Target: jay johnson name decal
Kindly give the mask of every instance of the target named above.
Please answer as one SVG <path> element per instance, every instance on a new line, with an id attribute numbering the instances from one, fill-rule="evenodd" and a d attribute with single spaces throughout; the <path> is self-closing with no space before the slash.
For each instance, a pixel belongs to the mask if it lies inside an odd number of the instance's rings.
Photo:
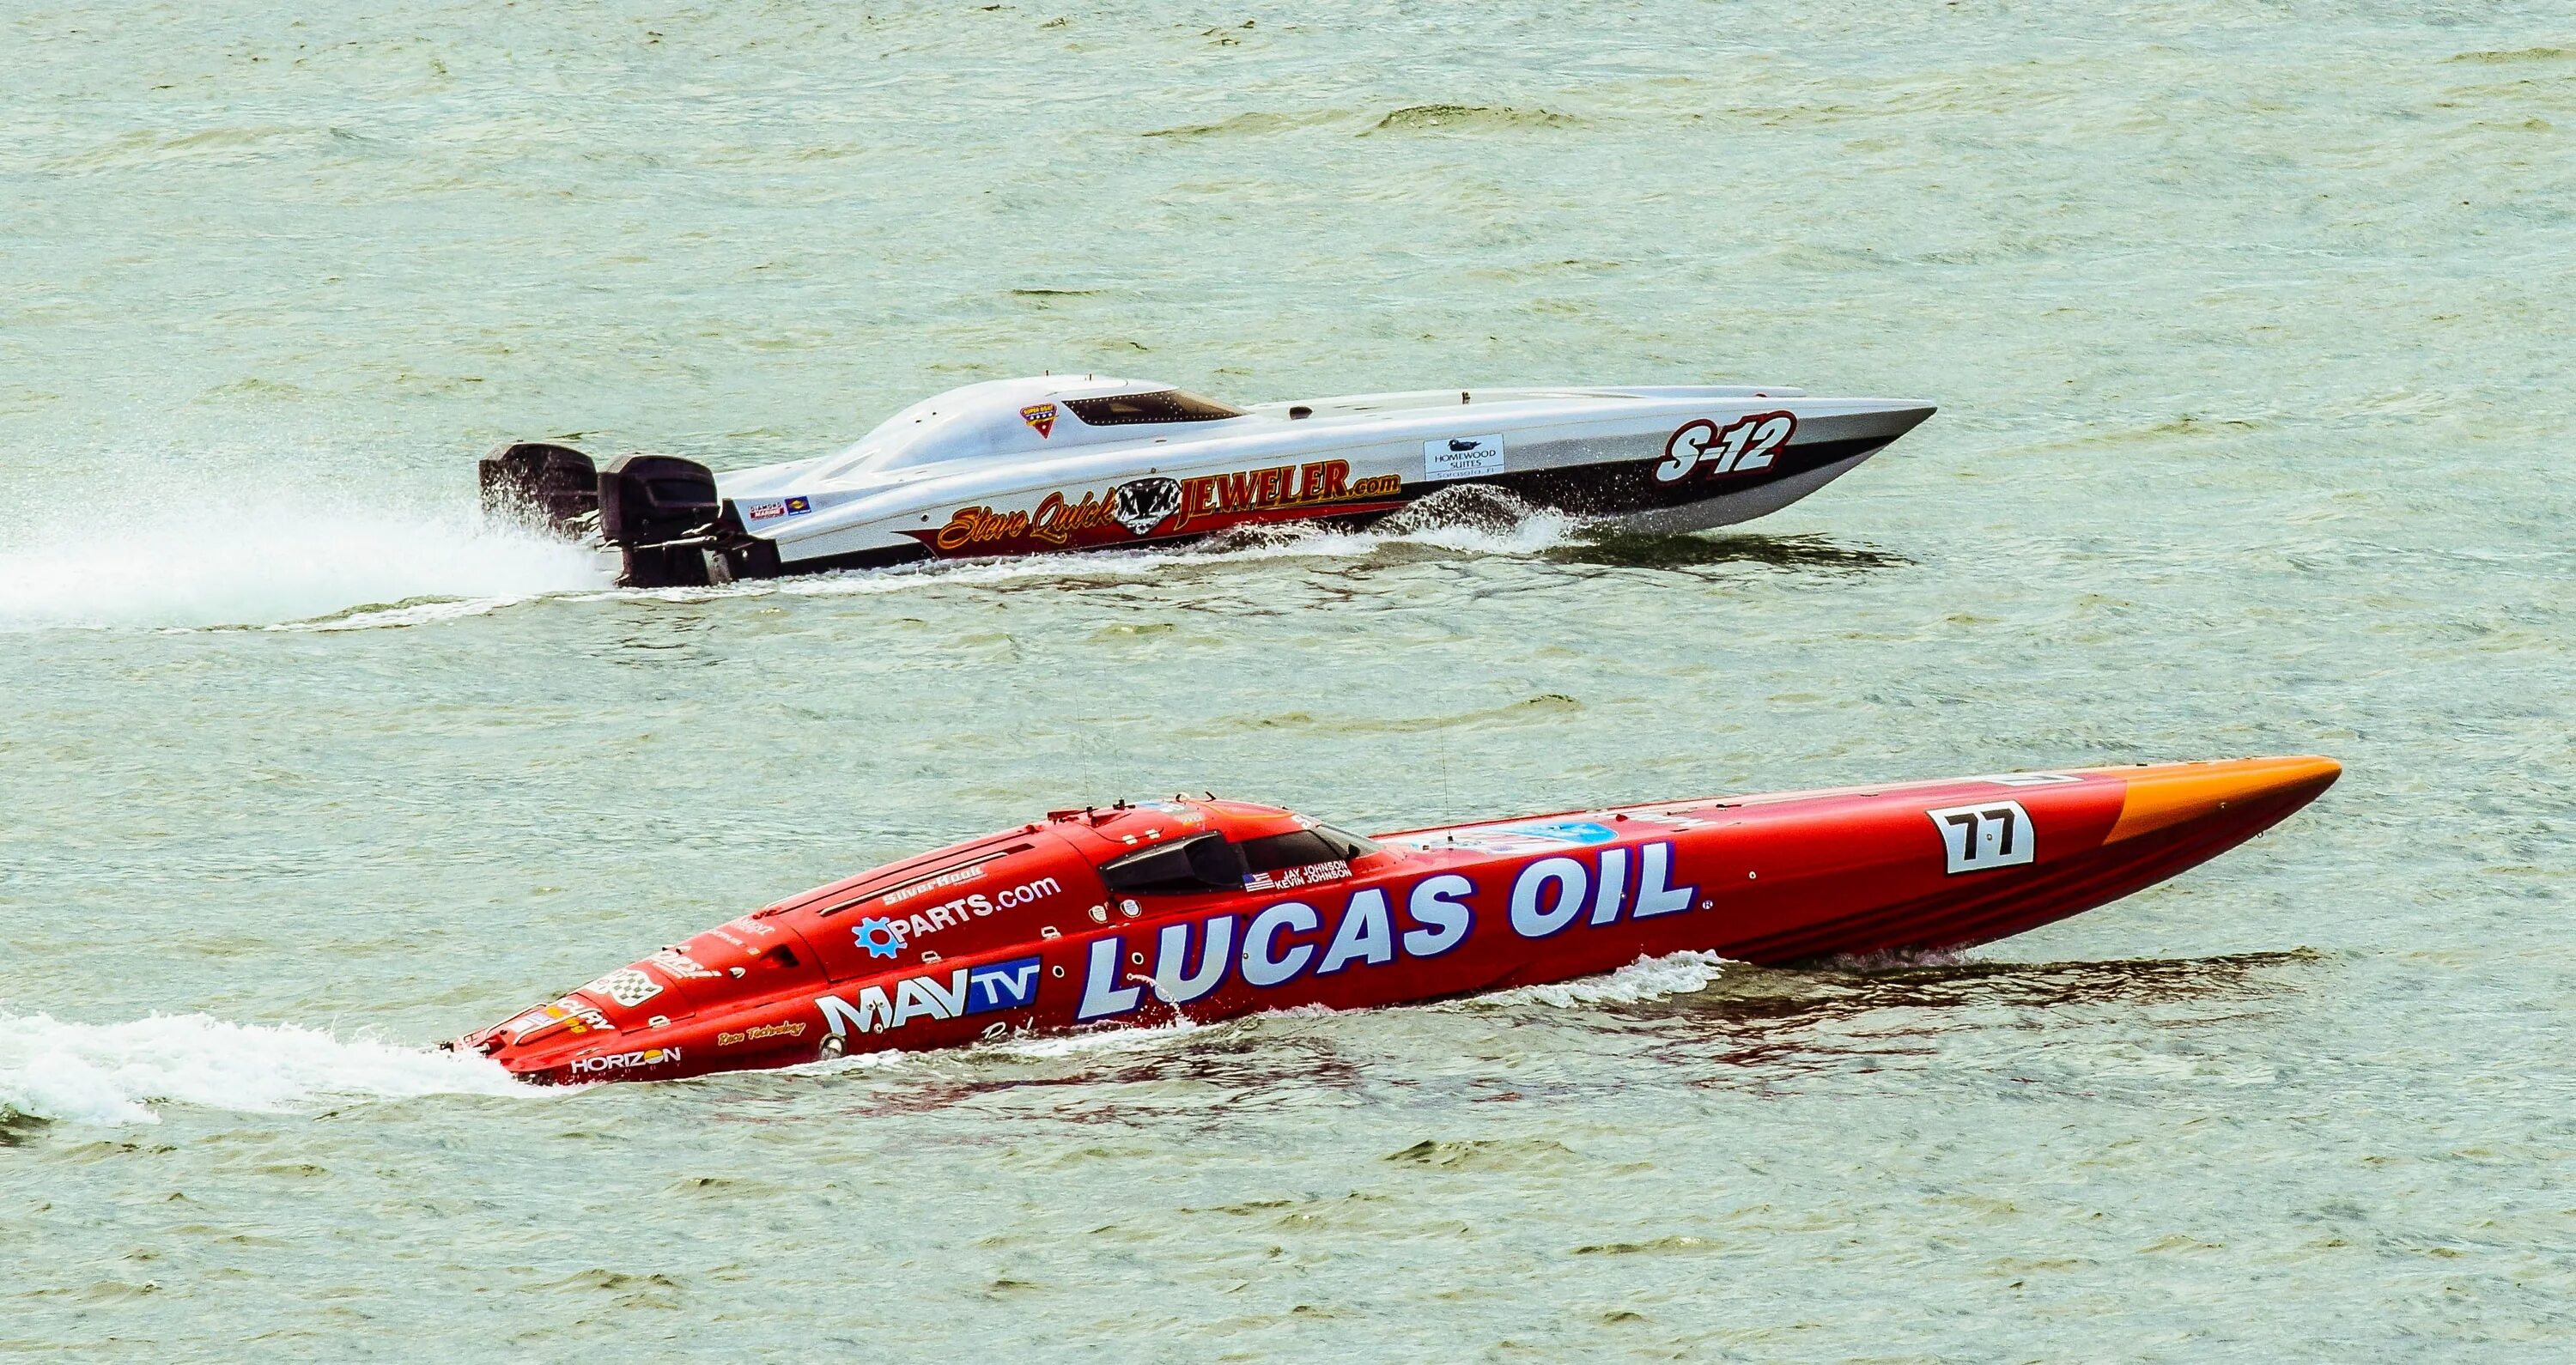
<path id="1" fill-rule="evenodd" d="M 938 530 L 909 532 L 941 553 L 1000 552 L 1025 544 L 1053 548 L 1118 538 L 1118 530 L 1139 538 L 1216 528 L 1232 520 L 1343 503 L 1397 497 L 1401 492 L 1401 476 L 1390 474 L 1352 480 L 1348 461 L 1338 459 L 1179 479 L 1155 476 L 1131 480 L 1104 492 L 1084 492 L 1078 501 L 1059 491 L 1048 493 L 1033 510 L 1009 510 L 982 504 L 959 509 Z"/>
<path id="2" fill-rule="evenodd" d="M 1275 989 L 1304 977 L 1440 956 L 1464 944 L 1476 927 L 1477 881 L 1461 873 L 1442 873 L 1402 888 L 1368 887 L 1350 893 L 1329 930 L 1322 910 L 1304 901 L 1279 901 L 1247 916 L 1221 914 L 1160 927 L 1151 977 L 1125 971 L 1129 951 L 1122 935 L 1107 935 L 1089 943 L 1077 1023 L 1108 1019 L 1138 1010 L 1147 992 L 1175 1007 L 1204 998 L 1233 977 L 1257 989 Z M 1673 845 L 1658 843 L 1604 848 L 1590 858 L 1564 855 L 1535 859 L 1514 874 L 1505 919 L 1522 938 L 1545 939 L 1580 923 L 1597 927 L 1691 910 L 1698 888 L 1672 884 Z M 833 1038 L 902 1028 L 916 1019 L 944 1020 L 1035 1006 L 1043 959 L 1032 957 L 862 987 L 850 997 L 825 994 L 814 999 Z"/>

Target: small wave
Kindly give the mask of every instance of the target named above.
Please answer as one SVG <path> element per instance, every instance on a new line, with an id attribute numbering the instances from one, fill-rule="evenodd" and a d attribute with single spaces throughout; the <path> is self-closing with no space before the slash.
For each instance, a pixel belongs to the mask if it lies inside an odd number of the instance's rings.
<path id="1" fill-rule="evenodd" d="M 1471 1003 L 1483 1005 L 1543 1004 L 1560 1009 L 1596 1005 L 1641 1003 L 1704 989 L 1722 974 L 1727 961 L 1714 952 L 1685 950 L 1660 957 L 1645 957 L 1605 975 L 1557 983 L 1515 988 L 1475 998 Z"/>
<path id="2" fill-rule="evenodd" d="M 1424 131 L 1434 129 L 1453 131 L 1483 131 L 1570 127 L 1582 121 L 1573 116 L 1535 108 L 1433 104 L 1401 108 L 1384 116 L 1369 132 Z"/>
<path id="3" fill-rule="evenodd" d="M 1043 1060 L 1110 1055 L 1158 1049 L 1207 1027 L 1182 1014 L 1167 1023 L 1138 1027 L 1116 1027 L 1080 1032 L 1041 1034 L 998 1040 L 988 1046 L 993 1053 L 1023 1059 Z"/>
<path id="4" fill-rule="evenodd" d="M 352 507 L 297 502 L 281 497 L 225 502 L 174 496 L 137 516 L 85 521 L 0 552 L 0 631 L 54 628 L 185 628 L 270 625 L 375 610 L 371 625 L 434 618 L 426 604 L 466 602 L 483 609 L 552 592 L 605 588 L 611 578 L 595 551 L 509 524 L 487 522 L 467 508 L 437 510 L 392 504 Z"/>
<path id="5" fill-rule="evenodd" d="M 341 1040 L 328 1032 L 291 1025 L 245 1026 L 197 1013 L 98 1025 L 65 1022 L 43 1014 L 0 1017 L 0 1110 L 43 1120 L 105 1125 L 157 1123 L 156 1106 L 178 1104 L 251 1112 L 288 1112 L 348 1099 L 391 1099 L 437 1094 L 542 1094 L 513 1080 L 499 1065 L 479 1056 L 438 1052 L 367 1039 Z"/>
<path id="6" fill-rule="evenodd" d="M 1154 129 L 1139 134 L 1146 138 L 1194 139 L 1217 136 L 1256 135 L 1295 130 L 1333 121 L 1346 116 L 1342 111 L 1325 109 L 1291 113 L 1245 111 L 1216 121 Z"/>

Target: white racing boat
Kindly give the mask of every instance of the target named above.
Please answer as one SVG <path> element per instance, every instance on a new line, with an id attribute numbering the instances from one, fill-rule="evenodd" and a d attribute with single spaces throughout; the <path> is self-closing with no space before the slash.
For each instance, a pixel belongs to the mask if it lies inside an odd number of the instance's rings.
<path id="1" fill-rule="evenodd" d="M 1689 531 L 1740 522 L 1791 504 L 1848 471 L 1935 412 L 1921 401 L 1811 397 L 1793 388 L 1695 386 L 1571 387 L 1389 393 L 1235 407 L 1164 385 L 1088 375 L 978 382 L 912 405 L 839 454 L 720 473 L 676 456 L 628 454 L 598 470 L 584 453 L 556 443 L 522 442 L 497 447 L 479 466 L 487 512 L 536 517 L 566 534 L 593 535 L 622 555 L 625 586 L 686 586 L 951 557 L 1009 556 L 1169 543 L 1289 520 L 1363 525 L 1447 487 L 1488 485 L 1531 504 L 1647 531 Z"/>

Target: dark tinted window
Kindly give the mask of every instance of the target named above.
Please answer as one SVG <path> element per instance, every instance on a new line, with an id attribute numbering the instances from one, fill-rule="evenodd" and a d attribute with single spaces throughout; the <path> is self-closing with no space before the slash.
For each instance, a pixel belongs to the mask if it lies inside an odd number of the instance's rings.
<path id="1" fill-rule="evenodd" d="M 1245 412 L 1182 390 L 1167 390 L 1152 393 L 1068 400 L 1066 404 L 1084 424 L 1095 426 L 1211 421 L 1244 416 Z"/>
<path id="2" fill-rule="evenodd" d="M 1311 829 L 1249 840 L 1239 846 L 1247 868 L 1250 872 L 1265 872 L 1332 861 L 1355 859 L 1379 847 L 1367 839 L 1325 826 L 1317 826 Z"/>
<path id="3" fill-rule="evenodd" d="M 1137 894 L 1187 894 L 1241 890 L 1246 873 L 1241 854 L 1221 836 L 1213 833 L 1119 857 L 1100 869 L 1105 884 L 1114 892 Z"/>

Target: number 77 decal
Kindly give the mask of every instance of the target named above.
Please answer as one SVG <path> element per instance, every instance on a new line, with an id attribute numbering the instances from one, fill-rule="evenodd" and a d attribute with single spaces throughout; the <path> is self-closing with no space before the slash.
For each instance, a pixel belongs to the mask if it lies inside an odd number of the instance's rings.
<path id="1" fill-rule="evenodd" d="M 1926 811 L 1944 840 L 1947 874 L 1958 874 L 2033 863 L 2035 857 L 2036 833 L 2026 810 L 2016 801 L 2007 800 Z"/>

